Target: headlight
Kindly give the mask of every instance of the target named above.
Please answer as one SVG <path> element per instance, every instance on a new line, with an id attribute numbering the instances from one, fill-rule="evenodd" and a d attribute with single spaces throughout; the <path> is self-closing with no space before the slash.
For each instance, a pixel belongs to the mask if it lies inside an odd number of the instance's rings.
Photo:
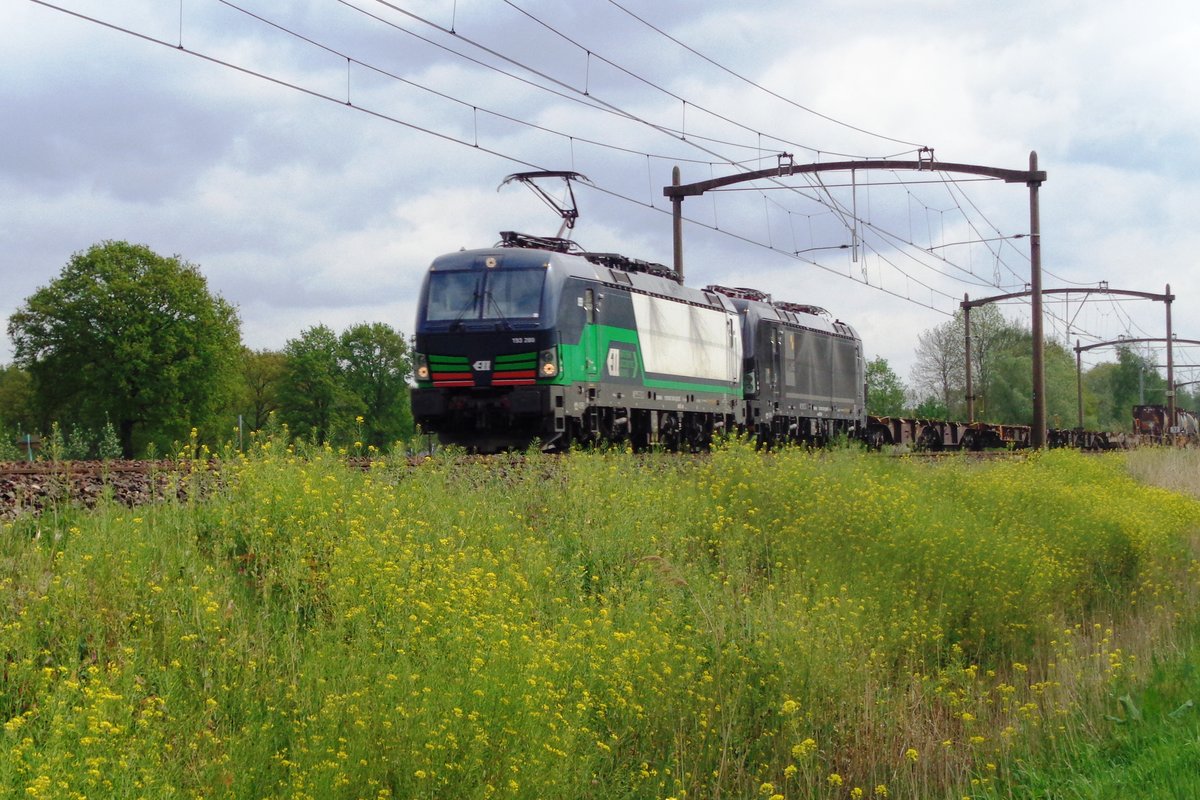
<path id="1" fill-rule="evenodd" d="M 420 353 L 415 353 L 413 356 L 414 369 L 415 375 L 418 380 L 430 380 L 430 372 L 426 356 Z"/>
<path id="2" fill-rule="evenodd" d="M 541 351 L 539 359 L 539 375 L 544 378 L 555 377 L 558 373 L 557 347 L 545 350 Z"/>

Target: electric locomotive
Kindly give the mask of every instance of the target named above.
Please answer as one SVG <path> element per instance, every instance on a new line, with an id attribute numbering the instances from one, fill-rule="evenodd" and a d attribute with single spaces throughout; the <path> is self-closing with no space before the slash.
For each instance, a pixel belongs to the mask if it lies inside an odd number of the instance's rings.
<path id="1" fill-rule="evenodd" d="M 770 295 L 754 289 L 709 286 L 705 289 L 729 297 L 741 316 L 744 347 L 744 430 L 755 434 L 760 444 L 789 443 L 823 444 L 838 435 L 861 437 L 866 426 L 866 381 L 861 339 L 850 325 L 831 318 L 828 312 L 816 306 L 771 300 Z"/>
<path id="2" fill-rule="evenodd" d="M 525 447 L 537 439 L 544 448 L 562 448 L 574 441 L 629 440 L 636 450 L 658 443 L 670 449 L 704 447 L 714 434 L 744 422 L 742 317 L 726 294 L 683 286 L 674 272 L 662 266 L 611 254 L 584 252 L 569 240 L 504 232 L 497 247 L 448 254 L 433 260 L 421 289 L 416 325 L 414 363 L 417 386 L 412 395 L 413 419 L 426 430 L 437 432 L 440 441 L 483 453 Z"/>

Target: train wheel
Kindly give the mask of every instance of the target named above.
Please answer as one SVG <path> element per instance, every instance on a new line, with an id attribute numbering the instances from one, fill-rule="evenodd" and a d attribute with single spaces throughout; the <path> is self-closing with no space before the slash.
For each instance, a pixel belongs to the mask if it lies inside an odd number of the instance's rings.
<path id="1" fill-rule="evenodd" d="M 702 418 L 697 414 L 689 414 L 685 416 L 683 438 L 690 452 L 701 452 L 709 449 L 710 438 L 706 433 Z"/>
<path id="2" fill-rule="evenodd" d="M 881 426 L 876 425 L 869 428 L 865 437 L 868 448 L 875 451 L 880 451 L 888 442 L 889 437 L 887 431 Z"/>
<path id="3" fill-rule="evenodd" d="M 647 452 L 650 448 L 650 412 L 642 410 L 630 410 L 630 430 L 629 437 L 632 450 L 636 453 Z"/>
<path id="4" fill-rule="evenodd" d="M 682 436 L 681 426 L 678 418 L 674 412 L 664 412 L 659 419 L 659 442 L 663 449 L 673 452 L 678 452 Z"/>
<path id="5" fill-rule="evenodd" d="M 932 452 L 942 450 L 943 446 L 942 438 L 936 429 L 931 426 L 927 426 L 922 429 L 917 443 L 918 449 Z"/>

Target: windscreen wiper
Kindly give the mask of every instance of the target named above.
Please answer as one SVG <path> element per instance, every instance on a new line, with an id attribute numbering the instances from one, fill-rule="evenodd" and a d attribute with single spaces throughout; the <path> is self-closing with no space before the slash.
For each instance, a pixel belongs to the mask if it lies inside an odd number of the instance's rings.
<path id="1" fill-rule="evenodd" d="M 467 312 L 475 308 L 480 295 L 478 288 L 473 291 L 471 298 L 466 302 L 458 315 L 454 320 L 449 327 L 450 331 L 460 330 L 463 326 L 462 320 Z"/>
<path id="2" fill-rule="evenodd" d="M 490 288 L 484 291 L 487 301 L 496 309 L 498 319 L 503 326 L 503 330 L 512 330 L 513 327 L 503 312 L 503 310 L 497 301 L 495 300 Z"/>

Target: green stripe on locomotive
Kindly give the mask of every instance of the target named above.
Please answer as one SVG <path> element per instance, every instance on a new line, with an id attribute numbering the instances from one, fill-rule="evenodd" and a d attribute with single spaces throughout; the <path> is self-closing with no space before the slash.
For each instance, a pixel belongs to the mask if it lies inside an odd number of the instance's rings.
<path id="1" fill-rule="evenodd" d="M 539 354 L 535 351 L 526 353 L 502 355 L 498 355 L 494 357 L 494 368 L 498 370 L 503 369 L 532 369 L 536 368 Z"/>

